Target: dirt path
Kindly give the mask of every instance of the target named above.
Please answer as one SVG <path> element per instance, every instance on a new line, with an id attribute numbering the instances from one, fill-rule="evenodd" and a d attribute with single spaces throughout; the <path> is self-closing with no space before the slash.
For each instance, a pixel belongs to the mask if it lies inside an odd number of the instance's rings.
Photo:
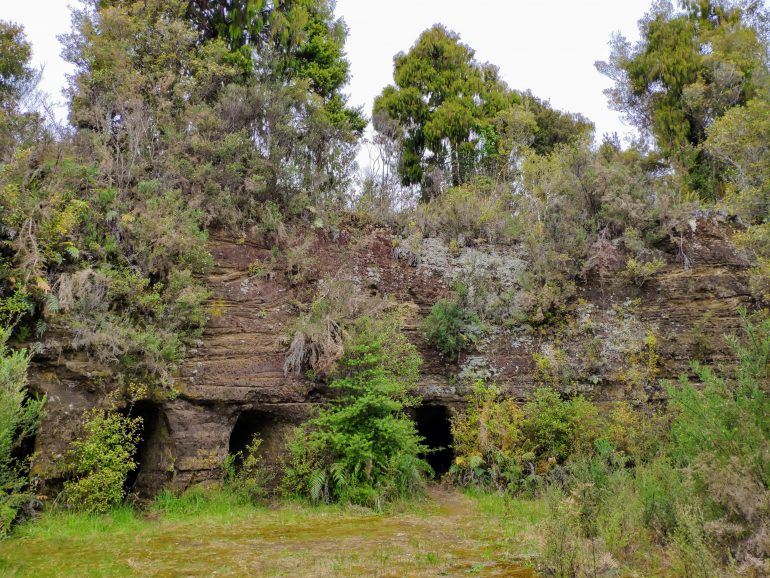
<path id="1" fill-rule="evenodd" d="M 469 497 L 453 491 L 432 489 L 428 500 L 395 514 L 375 515 L 362 510 L 314 509 L 286 506 L 273 510 L 261 510 L 233 518 L 147 521 L 132 531 L 110 532 L 81 537 L 58 538 L 54 536 L 12 539 L 0 545 L 0 574 L 26 576 L 101 576 L 134 575 L 163 577 L 182 576 L 450 576 L 465 575 L 530 577 L 534 574 L 513 556 L 531 548 L 530 512 L 521 511 L 518 524 L 508 516 L 500 516 L 498 503 Z"/>

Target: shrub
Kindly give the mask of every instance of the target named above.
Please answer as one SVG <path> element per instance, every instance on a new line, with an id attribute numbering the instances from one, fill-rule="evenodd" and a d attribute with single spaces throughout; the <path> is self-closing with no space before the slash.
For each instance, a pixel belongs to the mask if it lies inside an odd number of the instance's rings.
<path id="1" fill-rule="evenodd" d="M 223 466 L 224 472 L 225 489 L 229 490 L 242 496 L 252 503 L 257 504 L 265 500 L 268 493 L 268 485 L 273 476 L 266 468 L 263 459 L 259 454 L 259 449 L 262 443 L 261 438 L 257 434 L 247 446 L 244 451 L 228 455 Z"/>
<path id="2" fill-rule="evenodd" d="M 499 243 L 509 243 L 513 241 L 515 230 L 515 224 L 510 199 L 506 199 L 505 194 L 483 181 L 452 188 L 445 193 L 417 207 L 416 221 L 423 234 L 434 236 L 439 235 L 459 247 L 469 241 L 479 239 Z"/>
<path id="3" fill-rule="evenodd" d="M 536 485 L 544 475 L 562 468 L 571 461 L 590 458 L 603 452 L 624 463 L 625 454 L 616 452 L 615 447 L 607 440 L 611 436 L 629 445 L 632 434 L 601 413 L 595 404 L 581 397 L 565 400 L 553 389 L 541 388 L 536 391 L 532 400 L 521 406 L 508 397 L 502 397 L 496 385 L 480 381 L 474 384 L 465 409 L 452 418 L 452 429 L 456 459 L 450 471 L 454 479 L 462 485 L 476 485 L 508 490 L 516 493 Z M 628 408 L 624 419 L 642 421 Z"/>
<path id="4" fill-rule="evenodd" d="M 6 535 L 18 515 L 20 508 L 32 498 L 26 491 L 28 481 L 26 476 L 27 464 L 17 451 L 22 443 L 35 433 L 46 398 L 35 399 L 28 396 L 27 387 L 27 371 L 29 356 L 25 350 L 10 351 L 6 344 L 10 331 L 0 328 L 0 535 Z"/>
<path id="5" fill-rule="evenodd" d="M 662 413 L 646 412 L 635 410 L 626 401 L 614 403 L 607 417 L 608 422 L 605 436 L 615 449 L 633 463 L 639 463 L 652 458 L 666 440 L 664 433 L 667 429 L 666 416 Z"/>
<path id="6" fill-rule="evenodd" d="M 749 286 L 755 298 L 766 303 L 770 303 L 770 222 L 750 226 L 746 231 L 734 235 L 733 242 L 747 253 L 753 262 L 753 266 L 750 271 Z"/>
<path id="7" fill-rule="evenodd" d="M 423 323 L 422 329 L 426 340 L 446 357 L 450 361 L 456 361 L 461 352 L 474 346 L 477 342 L 481 332 L 480 321 L 477 315 L 466 307 L 464 303 L 465 292 L 461 287 L 452 299 L 441 299 L 432 306 L 430 313 Z"/>
<path id="8" fill-rule="evenodd" d="M 495 385 L 479 380 L 474 385 L 465 410 L 452 417 L 451 427 L 454 444 L 455 460 L 450 469 L 450 474 L 455 482 L 464 486 L 478 486 L 515 491 L 522 476 L 522 446 L 523 436 L 522 427 L 524 416 L 515 401 L 508 397 L 500 397 L 500 391 Z"/>
<path id="9" fill-rule="evenodd" d="M 731 338 L 731 344 L 740 363 L 734 373 L 721 374 L 694 362 L 693 369 L 703 387 L 697 387 L 683 379 L 678 387 L 668 388 L 673 412 L 671 458 L 674 464 L 683 469 L 698 493 L 700 512 L 689 513 L 704 516 L 705 529 L 699 530 L 708 539 L 721 545 L 723 552 L 746 559 L 751 556 L 767 560 L 770 555 L 770 544 L 758 538 L 759 534 L 770 531 L 770 427 L 767 417 L 770 413 L 770 318 L 749 317 L 744 311 L 744 339 Z"/>
<path id="10" fill-rule="evenodd" d="M 559 490 L 564 502 L 551 512 L 546 527 L 545 567 L 558 572 L 560 552 L 570 564 L 568 574 L 597 574 L 596 558 L 583 556 L 586 549 L 597 547 L 635 567 L 645 568 L 650 574 L 695 575 L 715 575 L 729 563 L 743 573 L 766 574 L 769 553 L 766 537 L 770 524 L 770 433 L 767 417 L 770 413 L 770 318 L 748 315 L 744 312 L 744 338 L 729 338 L 739 363 L 734 369 L 722 368 L 718 371 L 693 363 L 697 386 L 683 377 L 678 387 L 669 386 L 670 406 L 669 410 L 670 436 L 661 435 L 660 420 L 636 414 L 623 404 L 616 406 L 609 415 L 609 426 L 596 442 L 593 454 L 568 456 L 565 475 L 560 481 L 570 500 Z M 555 397 L 541 395 L 540 399 L 557 408 L 536 419 L 549 434 L 541 436 L 558 448 L 565 447 L 566 418 Z M 541 402 L 540 412 L 548 408 Z"/>
<path id="11" fill-rule="evenodd" d="M 638 287 L 642 287 L 662 269 L 665 267 L 665 261 L 658 259 L 646 262 L 641 262 L 634 258 L 629 258 L 626 264 L 626 267 L 622 274 L 627 279 Z"/>
<path id="12" fill-rule="evenodd" d="M 390 317 L 379 319 L 365 317 L 356 322 L 347 341 L 337 377 L 329 386 L 340 396 L 316 416 L 298 428 L 289 444 L 290 458 L 283 482 L 285 491 L 308 498 L 315 502 L 350 502 L 380 509 L 387 501 L 412 495 L 422 492 L 424 475 L 431 469 L 420 457 L 427 449 L 421 442 L 413 423 L 404 411 L 418 402 L 408 394 L 418 379 L 420 359 L 415 349 L 400 332 L 400 320 Z"/>
<path id="13" fill-rule="evenodd" d="M 66 504 L 70 507 L 90 513 L 99 513 L 107 511 L 121 502 L 125 494 L 125 484 L 129 473 L 137 467 L 134 457 L 139 439 L 139 433 L 143 419 L 127 417 L 115 411 L 96 408 L 87 412 L 82 436 L 74 441 L 66 457 L 65 473 L 72 477 L 64 485 L 63 497 Z"/>
<path id="14" fill-rule="evenodd" d="M 389 307 L 389 303 L 382 299 L 372 298 L 363 293 L 353 279 L 327 278 L 319 283 L 318 293 L 307 314 L 298 321 L 291 344 L 284 363 L 284 374 L 297 376 L 306 371 L 312 372 L 313 376 L 321 378 L 332 374 L 344 352 L 344 341 L 348 327 L 361 317 L 368 315 L 376 315 Z"/>
<path id="15" fill-rule="evenodd" d="M 766 98 L 755 98 L 743 106 L 730 108 L 721 118 L 717 118 L 708 130 L 708 137 L 703 145 L 707 152 L 726 165 L 725 175 L 727 183 L 725 199 L 727 205 L 749 223 L 759 223 L 767 221 L 770 210 L 770 156 L 767 145 L 770 134 L 770 103 Z"/>
<path id="16" fill-rule="evenodd" d="M 553 465 L 563 462 L 572 453 L 576 424 L 572 414 L 570 403 L 562 400 L 560 396 L 555 390 L 548 388 L 540 388 L 535 391 L 534 398 L 524 405 L 524 413 L 526 417 L 524 427 L 527 448 L 534 456 L 537 461 L 539 470 L 546 471 Z"/>
<path id="17" fill-rule="evenodd" d="M 0 316 L 19 321 L 18 332 L 42 337 L 49 326 L 69 335 L 71 345 L 114 369 L 117 383 L 123 384 L 139 377 L 169 390 L 172 372 L 190 340 L 198 336 L 207 319 L 203 305 L 208 295 L 201 276 L 213 262 L 207 246 L 207 235 L 201 227 L 202 213 L 177 191 L 166 189 L 159 180 L 140 181 L 128 191 L 99 185 L 98 170 L 85 160 L 75 159 L 74 151 L 62 144 L 49 168 L 42 172 L 21 157 L 0 170 L 0 189 L 13 192 L 0 207 L 0 244 L 2 263 L 0 270 L 0 295 L 19 295 L 0 310 Z M 41 146 L 39 162 L 46 162 L 51 152 Z"/>

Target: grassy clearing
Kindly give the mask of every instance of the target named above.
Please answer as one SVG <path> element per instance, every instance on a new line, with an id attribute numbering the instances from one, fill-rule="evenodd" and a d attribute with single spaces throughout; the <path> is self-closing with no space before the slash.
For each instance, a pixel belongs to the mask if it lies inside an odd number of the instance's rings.
<path id="1" fill-rule="evenodd" d="M 426 500 L 395 505 L 382 515 L 357 507 L 324 506 L 314 507 L 294 502 L 258 509 L 223 494 L 192 494 L 180 499 L 162 495 L 151 507 L 140 513 L 125 506 L 102 516 L 51 512 L 36 522 L 19 527 L 10 539 L 0 543 L 0 576 L 192 576 L 196 575 L 325 576 L 432 576 L 441 575 L 534 576 L 529 566 L 539 547 L 534 528 L 544 513 L 539 502 L 485 494 L 462 494 L 452 490 L 432 489 Z"/>

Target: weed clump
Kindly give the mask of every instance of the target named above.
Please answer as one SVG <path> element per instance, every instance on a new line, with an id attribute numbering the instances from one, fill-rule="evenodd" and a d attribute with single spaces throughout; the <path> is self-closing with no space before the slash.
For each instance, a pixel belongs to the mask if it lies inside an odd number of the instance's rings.
<path id="1" fill-rule="evenodd" d="M 453 297 L 441 299 L 432 306 L 430 313 L 423 323 L 422 328 L 423 334 L 428 342 L 432 345 L 450 361 L 457 361 L 460 353 L 473 347 L 478 341 L 482 332 L 481 323 L 479 317 L 467 304 L 468 291 L 464 286 L 457 284 Z"/>
<path id="2" fill-rule="evenodd" d="M 245 498 L 249 503 L 258 504 L 264 502 L 268 495 L 268 486 L 274 475 L 266 468 L 263 457 L 259 453 L 259 449 L 262 444 L 262 440 L 257 433 L 243 451 L 228 455 L 223 463 L 224 477 L 224 489 Z"/>

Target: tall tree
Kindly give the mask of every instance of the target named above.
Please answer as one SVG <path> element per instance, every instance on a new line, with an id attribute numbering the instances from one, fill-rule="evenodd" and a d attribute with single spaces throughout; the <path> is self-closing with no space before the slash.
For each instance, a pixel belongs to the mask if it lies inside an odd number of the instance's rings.
<path id="1" fill-rule="evenodd" d="M 495 67 L 476 63 L 473 49 L 461 43 L 459 36 L 438 24 L 422 33 L 408 54 L 400 53 L 394 59 L 394 84 L 385 88 L 374 104 L 375 117 L 382 112 L 399 122 L 404 133 L 399 170 L 404 185 L 423 184 L 433 169 L 448 168 L 453 186 L 467 181 L 475 164 L 484 121 L 512 103 L 512 96 L 501 81 Z"/>
<path id="2" fill-rule="evenodd" d="M 758 87 L 767 82 L 768 68 L 766 37 L 761 27 L 763 8 L 757 3 L 747 3 L 742 7 L 735 3 L 722 0 L 681 0 L 679 11 L 668 1 L 659 1 L 640 22 L 641 40 L 634 45 L 621 35 L 613 37 L 609 62 L 597 62 L 597 69 L 615 82 L 615 86 L 606 91 L 611 106 L 622 113 L 644 133 L 653 136 L 660 151 L 685 178 L 686 185 L 706 199 L 720 194 L 720 172 L 718 164 L 700 148 L 710 124 L 732 107 L 743 104 L 755 95 Z"/>
<path id="3" fill-rule="evenodd" d="M 33 112 L 24 110 L 24 100 L 35 88 L 40 74 L 31 65 L 31 46 L 25 36 L 23 28 L 17 24 L 0 20 L 0 162 L 7 161 L 18 143 L 29 137 L 30 130 L 34 133 L 39 117 Z"/>
<path id="4" fill-rule="evenodd" d="M 422 33 L 408 53 L 398 53 L 394 59 L 394 84 L 386 87 L 374 102 L 375 130 L 398 139 L 400 144 L 399 172 L 403 186 L 421 185 L 424 198 L 435 196 L 447 182 L 454 186 L 464 183 L 489 166 L 507 162 L 511 149 L 511 139 L 526 145 L 538 144 L 546 153 L 556 143 L 572 140 L 590 129 L 590 123 L 581 118 L 557 112 L 530 95 L 513 91 L 501 80 L 497 67 L 476 61 L 474 50 L 461 42 L 459 35 L 440 25 L 436 25 Z M 394 134 L 393 121 L 398 126 Z"/>
<path id="5" fill-rule="evenodd" d="M 203 204 L 209 220 L 225 226 L 254 216 L 259 204 L 269 200 L 302 207 L 340 192 L 347 184 L 357 139 L 365 123 L 359 112 L 346 106 L 342 88 L 347 79 L 347 63 L 342 56 L 342 45 L 317 42 L 317 35 L 296 44 L 286 39 L 286 49 L 276 56 L 283 45 L 266 32 L 261 36 L 237 35 L 228 27 L 218 26 L 218 3 L 191 4 L 188 0 L 86 0 L 84 9 L 76 13 L 76 30 L 66 38 L 65 56 L 77 67 L 71 85 L 71 120 L 100 146 L 116 185 L 123 191 L 145 178 L 158 178 L 188 195 L 192 204 Z M 301 18 L 304 30 L 333 24 L 332 20 L 309 21 Z M 332 18 L 331 6 L 317 1 L 319 18 Z M 281 10 L 291 12 L 289 4 L 281 3 L 267 23 L 274 22 Z"/>
<path id="6" fill-rule="evenodd" d="M 343 54 L 347 30 L 343 21 L 334 16 L 334 3 L 329 0 L 283 0 L 275 2 L 264 0 L 192 0 L 189 4 L 188 15 L 204 41 L 222 39 L 230 49 L 252 60 L 262 79 L 284 81 L 296 78 L 308 79 L 314 92 L 324 99 L 331 119 L 339 125 L 345 124 L 360 134 L 366 123 L 360 110 L 348 106 L 343 90 L 349 79 L 349 63 Z"/>
<path id="7" fill-rule="evenodd" d="M 36 75 L 30 64 L 31 58 L 31 46 L 24 34 L 23 28 L 15 23 L 0 21 L 0 106 L 5 109 L 14 105 L 30 87 L 30 84 L 34 82 Z"/>

